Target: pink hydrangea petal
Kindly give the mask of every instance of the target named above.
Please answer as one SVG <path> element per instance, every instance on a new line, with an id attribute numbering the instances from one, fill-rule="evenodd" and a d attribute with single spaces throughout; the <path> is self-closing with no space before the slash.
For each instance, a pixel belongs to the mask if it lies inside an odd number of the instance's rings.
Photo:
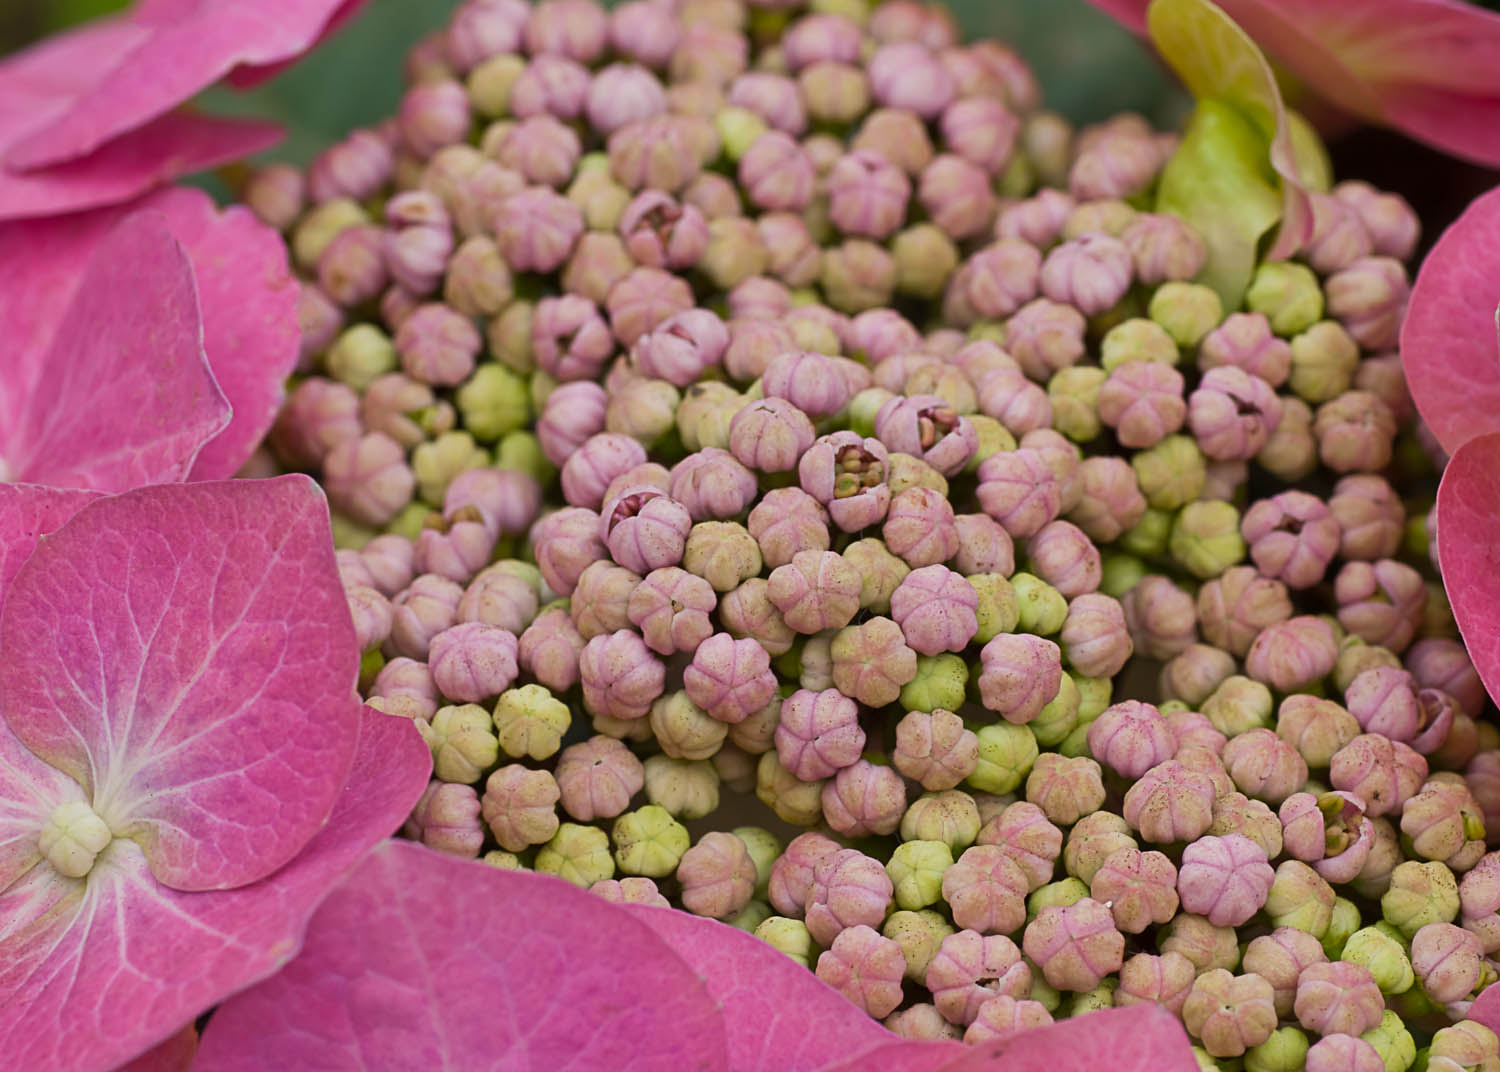
<path id="1" fill-rule="evenodd" d="M 288 866 L 252 885 L 226 891 L 180 892 L 157 884 L 138 846 L 117 840 L 110 859 L 88 879 L 87 892 L 44 920 L 27 903 L 33 897 L 48 899 L 50 868 L 38 868 L 0 894 L 0 919 L 37 921 L 33 929 L 4 931 L 5 955 L 0 961 L 0 993 L 26 993 L 28 1001 L 0 1004 L 0 1048 L 17 1068 L 109 1069 L 168 1037 L 225 997 L 278 971 L 298 951 L 309 916 L 328 891 L 376 841 L 396 828 L 421 794 L 431 770 L 430 753 L 410 721 L 364 709 L 354 767 L 328 822 Z"/>
<path id="2" fill-rule="evenodd" d="M 1500 188 L 1475 200 L 1458 220 L 1449 227 L 1424 260 L 1414 285 L 1401 334 L 1402 363 L 1412 396 L 1424 420 L 1445 450 L 1454 453 L 1467 438 L 1500 430 L 1500 288 Z"/>
<path id="3" fill-rule="evenodd" d="M 148 31 L 112 66 L 105 69 L 86 87 L 74 87 L 67 105 L 11 144 L 6 160 L 12 170 L 29 170 L 77 159 L 165 114 L 238 67 L 275 64 L 301 54 L 319 39 L 344 0 L 264 0 L 250 5 L 239 0 L 199 0 L 148 5 L 144 17 L 133 20 Z"/>
<path id="4" fill-rule="evenodd" d="M 310 478 L 294 476 L 270 480 L 151 486 L 90 503 L 34 551 L 12 581 L 0 619 L 0 693 L 8 726 L 32 752 L 79 783 L 95 802 L 108 801 L 110 820 L 141 844 L 156 878 L 180 890 L 238 886 L 265 876 L 291 859 L 322 826 L 344 785 L 359 734 L 360 710 L 353 693 L 360 655 L 333 556 L 326 502 Z"/>
<path id="5" fill-rule="evenodd" d="M 871 1069 L 893 1070 L 893 1072 L 940 1072 L 956 1060 L 962 1060 L 970 1050 L 961 1043 L 933 1040 L 929 1041 L 892 1041 L 883 1043 L 846 1060 L 825 1066 L 819 1072 L 864 1072 Z"/>
<path id="6" fill-rule="evenodd" d="M 38 171 L 21 173 L 0 167 L 0 221 L 23 220 L 122 204 L 167 181 L 244 158 L 278 143 L 282 134 L 280 126 L 260 121 L 212 117 L 185 112 L 172 112 L 153 120 L 113 140 L 92 154 Z"/>
<path id="7" fill-rule="evenodd" d="M 102 493 L 85 490 L 49 488 L 37 485 L 0 483 L 0 604 L 3 604 L 10 581 L 43 536 L 58 529 L 81 508 Z"/>
<path id="8" fill-rule="evenodd" d="M 1491 984 L 1475 999 L 1467 1013 L 1467 1018 L 1477 1022 L 1493 1031 L 1500 1033 L 1500 984 Z"/>
<path id="9" fill-rule="evenodd" d="M 199 1037 L 195 1024 L 188 1024 L 182 1030 L 120 1068 L 117 1072 L 189 1072 L 197 1052 Z"/>
<path id="10" fill-rule="evenodd" d="M 209 197 L 196 190 L 170 187 L 142 201 L 142 208 L 162 212 L 192 263 L 203 321 L 203 343 L 214 377 L 233 410 L 231 424 L 205 445 L 191 469 L 190 480 L 229 478 L 243 465 L 273 422 L 284 396 L 284 382 L 298 360 L 300 337 L 297 315 L 298 287 L 290 272 L 283 240 L 239 206 L 220 212 Z"/>
<path id="11" fill-rule="evenodd" d="M 770 946 L 732 926 L 682 912 L 631 907 L 626 910 L 649 927 L 682 959 L 703 977 L 712 998 L 725 1010 L 724 1027 L 731 1069 L 763 1069 L 819 1068 L 843 1055 L 884 1041 L 890 1036 L 880 1024 L 809 972 Z"/>
<path id="12" fill-rule="evenodd" d="M 84 264 L 72 242 L 60 236 L 53 247 L 64 262 L 75 259 L 82 271 L 69 305 L 56 307 L 55 332 L 40 350 L 22 351 L 14 373 L 7 373 L 2 406 L 10 419 L 8 436 L 0 432 L 0 455 L 14 478 L 62 486 L 81 486 L 116 492 L 142 483 L 184 479 L 203 444 L 230 421 L 229 405 L 214 379 L 201 347 L 199 307 L 192 269 L 160 216 L 135 213 L 101 236 Z M 0 322 L 25 305 L 38 286 L 55 279 L 44 259 L 37 281 L 26 278 L 27 265 L 36 255 L 24 245 L 37 227 L 0 228 Z M 41 343 L 49 312 L 19 315 L 22 342 Z"/>
<path id="13" fill-rule="evenodd" d="M 1467 441 L 1450 459 L 1440 483 L 1437 500 L 1437 545 L 1444 583 L 1455 618 L 1474 665 L 1492 698 L 1500 695 L 1500 433 L 1492 433 Z"/>
<path id="14" fill-rule="evenodd" d="M 1500 15 L 1459 0 L 1283 0 L 1220 0 L 1220 4 L 1266 51 L 1315 92 L 1345 110 L 1374 122 L 1382 122 L 1442 150 L 1495 167 L 1500 159 Z M 1137 32 L 1144 31 L 1147 0 L 1090 0 Z"/>
<path id="15" fill-rule="evenodd" d="M 508 872 L 448 857 L 408 842 L 389 841 L 378 847 L 321 906 L 309 927 L 304 952 L 276 977 L 229 1000 L 216 1012 L 204 1034 L 196 1068 L 201 1072 L 257 1072 L 269 1068 L 361 1068 L 374 1053 L 384 1067 L 498 1068 L 558 1072 L 588 1068 L 649 1069 L 728 1068 L 721 1015 L 700 978 L 633 913 L 552 877 Z"/>

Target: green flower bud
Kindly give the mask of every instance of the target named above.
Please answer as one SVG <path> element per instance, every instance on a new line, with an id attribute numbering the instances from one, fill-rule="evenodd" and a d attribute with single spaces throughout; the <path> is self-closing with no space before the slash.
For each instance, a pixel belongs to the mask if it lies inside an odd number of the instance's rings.
<path id="1" fill-rule="evenodd" d="M 1092 990 L 1071 994 L 1065 1004 L 1064 1016 L 1073 1017 L 1114 1007 L 1116 994 L 1119 984 L 1117 979 L 1107 978 Z"/>
<path id="2" fill-rule="evenodd" d="M 552 696 L 548 689 L 538 684 L 530 684 L 501 693 L 492 714 L 500 748 L 512 758 L 542 760 L 555 755 L 572 722 L 568 705 Z"/>
<path id="3" fill-rule="evenodd" d="M 426 526 L 426 522 L 432 513 L 432 507 L 425 502 L 415 501 L 408 504 L 397 517 L 386 525 L 384 531 L 390 534 L 400 535 L 415 543 Z M 344 546 L 338 542 L 337 514 L 335 517 L 335 547 Z M 361 541 L 360 547 L 371 538 L 372 534 Z"/>
<path id="4" fill-rule="evenodd" d="M 1102 573 L 1100 591 L 1117 599 L 1121 598 L 1143 578 L 1151 569 L 1135 555 L 1112 549 L 1103 550 L 1101 557 Z"/>
<path id="5" fill-rule="evenodd" d="M 612 838 L 615 846 L 614 857 L 621 873 L 656 878 L 663 878 L 674 873 L 683 855 L 691 845 L 690 833 L 664 808 L 653 803 L 621 815 L 613 823 Z"/>
<path id="6" fill-rule="evenodd" d="M 719 750 L 727 736 L 728 724 L 711 717 L 690 698 L 683 689 L 660 696 L 652 703 L 648 718 L 652 732 L 664 752 L 671 757 L 687 760 L 708 760 Z"/>
<path id="7" fill-rule="evenodd" d="M 973 843 L 981 829 L 982 821 L 977 805 L 970 795 L 958 789 L 925 793 L 909 805 L 902 819 L 899 833 L 903 841 L 921 841 L 938 842 L 947 846 L 952 854 L 958 854 Z"/>
<path id="8" fill-rule="evenodd" d="M 1491 1071 L 1500 1060 L 1500 1041 L 1492 1029 L 1476 1021 L 1466 1019 L 1437 1031 L 1432 1038 L 1429 1053 L 1429 1058 L 1445 1058 L 1454 1062 L 1464 1069 Z"/>
<path id="9" fill-rule="evenodd" d="M 419 497 L 433 508 L 440 508 L 448 485 L 456 476 L 465 471 L 488 466 L 490 461 L 489 455 L 475 444 L 474 438 L 466 432 L 455 431 L 446 433 L 431 441 L 419 444 L 412 454 L 411 467 L 416 478 Z"/>
<path id="10" fill-rule="evenodd" d="M 1060 743 L 1078 726 L 1081 703 L 1081 693 L 1071 674 L 1066 672 L 1061 675 L 1059 691 L 1056 696 L 1044 706 L 1036 718 L 1027 725 L 1040 746 L 1052 748 Z"/>
<path id="11" fill-rule="evenodd" d="M 1409 941 L 1424 925 L 1436 922 L 1451 922 L 1457 917 L 1460 905 L 1455 876 L 1443 862 L 1406 861 L 1398 865 L 1392 873 L 1389 887 L 1380 900 L 1383 919 L 1396 926 Z"/>
<path id="12" fill-rule="evenodd" d="M 924 982 L 929 964 L 938 951 L 943 939 L 954 932 L 954 927 L 938 911 L 926 909 L 918 911 L 903 910 L 892 913 L 881 928 L 882 935 L 896 942 L 901 948 L 906 961 L 905 977 L 917 983 Z"/>
<path id="13" fill-rule="evenodd" d="M 1385 1063 L 1386 1072 L 1406 1072 L 1416 1060 L 1417 1048 L 1414 1038 L 1405 1025 L 1400 1015 L 1393 1010 L 1388 1009 L 1383 1013 L 1381 1023 L 1360 1036 L 1372 1045 Z M 1436 1034 L 1440 1035 L 1449 1029 L 1442 1029 Z M 1437 1045 L 1436 1035 L 1433 1044 Z"/>
<path id="14" fill-rule="evenodd" d="M 1080 698 L 1079 709 L 1079 724 L 1085 726 L 1094 720 L 1112 704 L 1113 680 L 1109 678 L 1093 678 L 1070 675 L 1078 689 Z"/>
<path id="15" fill-rule="evenodd" d="M 931 299 L 940 296 L 959 263 L 959 252 L 951 238 L 938 227 L 930 223 L 919 223 L 902 231 L 894 238 L 891 248 L 896 267 L 896 292 L 922 299 Z"/>
<path id="16" fill-rule="evenodd" d="M 1176 366 L 1180 357 L 1177 341 L 1160 324 L 1151 319 L 1135 318 L 1126 320 L 1110 329 L 1100 342 L 1100 365 L 1108 373 L 1120 365 L 1133 360 L 1146 361 Z"/>
<path id="17" fill-rule="evenodd" d="M 1265 1042 L 1249 1048 L 1244 1055 L 1244 1065 L 1246 1072 L 1302 1072 L 1309 1043 L 1307 1036 L 1298 1027 L 1289 1026 L 1276 1029 Z"/>
<path id="18" fill-rule="evenodd" d="M 1101 388 L 1109 374 L 1100 367 L 1079 365 L 1061 369 L 1052 376 L 1048 383 L 1047 390 L 1053 411 L 1053 428 L 1073 441 L 1080 443 L 1088 442 L 1099 436 L 1102 430 L 1102 423 L 1098 414 L 1098 399 Z"/>
<path id="19" fill-rule="evenodd" d="M 556 470 L 542 451 L 539 442 L 531 431 L 520 430 L 509 433 L 502 438 L 496 451 L 495 468 L 526 473 L 544 487 L 556 476 Z"/>
<path id="20" fill-rule="evenodd" d="M 1010 579 L 1011 586 L 1015 591 L 1018 603 L 1018 623 L 1021 631 L 1041 636 L 1053 635 L 1060 630 L 1067 615 L 1067 600 L 1056 588 L 1030 573 L 1017 572 Z"/>
<path id="21" fill-rule="evenodd" d="M 1287 385 L 1295 395 L 1313 406 L 1335 399 L 1349 389 L 1359 362 L 1359 347 L 1339 322 L 1325 319 L 1311 325 L 1290 339 L 1292 361 Z"/>
<path id="22" fill-rule="evenodd" d="M 517 854 L 501 850 L 492 850 L 481 856 L 481 863 L 504 870 L 519 871 L 529 870 Z"/>
<path id="23" fill-rule="evenodd" d="M 1324 950 L 1330 959 L 1339 959 L 1341 951 L 1348 940 L 1360 927 L 1362 921 L 1359 909 L 1352 901 L 1342 897 L 1336 897 L 1331 915 L 1329 926 L 1322 939 Z"/>
<path id="24" fill-rule="evenodd" d="M 1058 753 L 1068 758 L 1093 757 L 1087 742 L 1088 724 L 1078 724 L 1070 731 L 1056 747 Z"/>
<path id="25" fill-rule="evenodd" d="M 821 792 L 824 781 L 804 782 L 799 780 L 782 764 L 774 749 L 762 755 L 757 766 L 756 796 L 785 822 L 798 826 L 812 826 L 821 818 Z"/>
<path id="26" fill-rule="evenodd" d="M 1001 721 L 976 730 L 979 743 L 979 759 L 975 770 L 965 781 L 979 791 L 1001 794 L 1012 792 L 1027 778 L 1039 753 L 1036 739 L 1026 726 Z"/>
<path id="27" fill-rule="evenodd" d="M 1063 1004 L 1063 994 L 1046 982 L 1043 972 L 1032 962 L 1027 960 L 1032 972 L 1032 985 L 1029 993 L 1026 997 L 1043 1005 L 1053 1016 L 1057 1015 Z"/>
<path id="28" fill-rule="evenodd" d="M 1268 686 L 1238 674 L 1225 679 L 1201 705 L 1201 711 L 1225 737 L 1234 737 L 1251 729 L 1272 727 L 1273 698 Z"/>
<path id="29" fill-rule="evenodd" d="M 1321 940 L 1331 924 L 1335 895 L 1330 885 L 1307 864 L 1296 860 L 1285 860 L 1277 867 L 1274 880 L 1263 909 L 1274 927 L 1289 926 L 1306 932 Z"/>
<path id="30" fill-rule="evenodd" d="M 488 119 L 497 119 L 507 114 L 512 87 L 526 67 L 525 60 L 519 55 L 507 53 L 491 57 L 470 70 L 466 78 L 466 86 L 471 106 L 480 117 Z"/>
<path id="31" fill-rule="evenodd" d="M 890 597 L 911 570 L 905 562 L 888 550 L 884 542 L 878 538 L 870 537 L 853 542 L 842 553 L 842 557 L 859 572 L 861 580 L 860 607 L 877 614 L 888 614 L 890 605 Z"/>
<path id="32" fill-rule="evenodd" d="M 1027 899 L 1027 915 L 1028 921 L 1035 919 L 1043 909 L 1050 907 L 1067 907 L 1090 895 L 1089 887 L 1078 878 L 1070 877 L 1044 885 L 1031 892 Z"/>
<path id="33" fill-rule="evenodd" d="M 730 925 L 749 933 L 753 934 L 762 923 L 771 917 L 773 910 L 767 902 L 758 900 L 751 900 L 738 914 L 725 921 Z"/>
<path id="34" fill-rule="evenodd" d="M 1014 587 L 1002 574 L 973 574 L 966 579 L 979 595 L 977 611 L 978 627 L 974 642 L 982 645 L 999 634 L 1014 632 L 1019 622 L 1019 602 Z"/>
<path id="35" fill-rule="evenodd" d="M 996 181 L 996 192 L 1003 198 L 1021 198 L 1027 196 L 1035 187 L 1037 183 L 1036 170 L 1030 157 L 1023 153 L 1014 153 Z"/>
<path id="36" fill-rule="evenodd" d="M 492 443 L 509 433 L 525 427 L 531 415 L 526 380 L 506 367 L 494 362 L 486 362 L 457 390 L 455 398 L 465 429 L 479 442 Z"/>
<path id="37" fill-rule="evenodd" d="M 644 762 L 645 793 L 650 803 L 660 805 L 673 815 L 684 820 L 700 818 L 712 813 L 719 805 L 719 776 L 708 760 L 683 760 L 660 754 L 647 758 Z"/>
<path id="38" fill-rule="evenodd" d="M 330 346 L 324 357 L 325 366 L 331 376 L 362 393 L 377 377 L 396 369 L 398 360 L 392 340 L 374 324 L 360 323 L 345 329 Z"/>
<path id="39" fill-rule="evenodd" d="M 348 198 L 334 198 L 315 206 L 305 213 L 293 231 L 290 244 L 295 261 L 307 274 L 315 276 L 317 263 L 323 252 L 336 237 L 348 228 L 369 223 L 371 218 L 358 203 Z"/>
<path id="40" fill-rule="evenodd" d="M 755 936 L 786 955 L 806 969 L 812 967 L 812 941 L 804 921 L 773 915 L 763 920 L 754 930 Z"/>
<path id="41" fill-rule="evenodd" d="M 1193 1057 L 1200 1072 L 1223 1072 L 1234 1067 L 1243 1068 L 1243 1061 L 1238 1058 L 1226 1059 L 1226 1063 L 1221 1063 L 1200 1046 L 1193 1046 L 1191 1052 Z"/>
<path id="42" fill-rule="evenodd" d="M 1361 965 L 1369 970 L 1383 994 L 1392 995 L 1403 993 L 1411 987 L 1415 980 L 1413 969 L 1406 949 L 1399 937 L 1393 937 L 1389 929 L 1371 925 L 1357 930 L 1346 941 L 1337 958 Z"/>
<path id="43" fill-rule="evenodd" d="M 930 712 L 936 709 L 956 710 L 963 705 L 968 677 L 968 668 L 962 656 L 951 653 L 944 653 L 934 656 L 918 656 L 916 676 L 900 688 L 899 701 L 904 710 Z"/>
<path id="44" fill-rule="evenodd" d="M 757 879 L 754 896 L 764 898 L 772 866 L 781 853 L 783 848 L 781 841 L 776 835 L 760 827 L 748 826 L 735 827 L 731 832 L 745 843 L 751 859 L 756 868 Z"/>
<path id="45" fill-rule="evenodd" d="M 1204 285 L 1180 282 L 1168 282 L 1157 288 L 1150 301 L 1148 311 L 1149 318 L 1163 328 L 1179 347 L 1186 348 L 1196 347 L 1203 337 L 1223 320 L 1223 306 L 1218 294 L 1211 288 Z"/>
<path id="46" fill-rule="evenodd" d="M 914 911 L 937 903 L 942 897 L 942 875 L 954 862 L 953 854 L 948 845 L 941 841 L 911 840 L 897 846 L 885 868 L 894 886 L 895 901 L 900 908 Z"/>
<path id="47" fill-rule="evenodd" d="M 538 850 L 535 861 L 535 870 L 540 873 L 554 875 L 586 890 L 595 882 L 614 877 L 614 861 L 610 851 L 609 837 L 604 831 L 595 827 L 563 822 L 554 837 Z"/>
<path id="48" fill-rule="evenodd" d="M 1119 545 L 1128 552 L 1145 557 L 1156 556 L 1166 553 L 1174 520 L 1173 512 L 1149 506 L 1141 519 L 1135 526 L 1121 534 L 1118 540 Z"/>
<path id="49" fill-rule="evenodd" d="M 888 401 L 897 396 L 888 390 L 878 387 L 871 387 L 860 391 L 852 398 L 846 407 L 845 412 L 850 428 L 856 431 L 863 437 L 872 437 L 874 433 L 874 419 L 881 407 Z"/>
<path id="50" fill-rule="evenodd" d="M 894 451 L 889 457 L 889 472 L 887 483 L 893 496 L 899 495 L 902 491 L 915 487 L 930 488 L 946 498 L 949 493 L 948 482 L 939 472 L 920 458 Z"/>
<path id="51" fill-rule="evenodd" d="M 768 129 L 766 122 L 757 114 L 745 108 L 734 106 L 728 106 L 720 109 L 714 117 L 714 125 L 719 137 L 723 153 L 729 160 L 737 162 Z"/>
<path id="52" fill-rule="evenodd" d="M 534 311 L 534 302 L 518 299 L 513 301 L 497 316 L 490 319 L 486 326 L 486 338 L 489 351 L 498 361 L 520 374 L 531 374 L 535 368 L 535 358 L 532 347 L 532 319 Z"/>
<path id="53" fill-rule="evenodd" d="M 1323 316 L 1323 292 L 1315 273 L 1305 265 L 1287 261 L 1264 262 L 1256 269 L 1245 295 L 1245 306 L 1250 311 L 1265 314 L 1276 334 L 1289 337 L 1305 331 Z"/>
<path id="54" fill-rule="evenodd" d="M 978 445 L 974 454 L 965 465 L 964 473 L 974 474 L 984 460 L 997 453 L 1016 449 L 1016 439 L 998 420 L 978 413 L 969 415 L 969 420 L 976 432 Z"/>
<path id="55" fill-rule="evenodd" d="M 1169 548 L 1174 559 L 1200 580 L 1211 580 L 1242 560 L 1246 552 L 1246 545 L 1240 533 L 1240 515 L 1232 504 L 1219 500 L 1206 500 L 1189 503 L 1178 513 L 1170 533 Z"/>
<path id="56" fill-rule="evenodd" d="M 489 714 L 476 703 L 439 707 L 430 721 L 417 719 L 417 727 L 433 754 L 435 777 L 443 782 L 470 784 L 477 782 L 485 769 L 494 765 L 498 761 L 499 745 L 492 728 Z"/>
<path id="57" fill-rule="evenodd" d="M 1203 490 L 1206 477 L 1206 460 L 1193 437 L 1185 435 L 1171 435 L 1148 449 L 1136 452 L 1130 460 L 1141 491 L 1150 506 L 1163 511 L 1175 510 L 1198 499 Z"/>

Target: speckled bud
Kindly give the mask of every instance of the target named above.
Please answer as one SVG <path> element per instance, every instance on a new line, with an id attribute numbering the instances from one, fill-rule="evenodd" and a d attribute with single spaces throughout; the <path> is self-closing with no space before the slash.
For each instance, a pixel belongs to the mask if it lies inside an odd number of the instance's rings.
<path id="1" fill-rule="evenodd" d="M 1026 928 L 1023 947 L 1028 957 L 1039 966 L 1048 983 L 1057 989 L 1078 992 L 1094 989 L 1104 977 L 1119 970 L 1123 962 L 1124 937 L 1116 927 L 1108 908 L 1091 898 L 1084 898 L 1069 906 L 1044 908 Z"/>
<path id="2" fill-rule="evenodd" d="M 1122 815 L 1144 839 L 1154 844 L 1168 844 L 1179 841 L 1191 841 L 1202 835 L 1212 823 L 1212 805 L 1216 794 L 1213 779 L 1207 775 L 1189 768 L 1176 760 L 1168 760 L 1148 770 L 1125 794 Z"/>

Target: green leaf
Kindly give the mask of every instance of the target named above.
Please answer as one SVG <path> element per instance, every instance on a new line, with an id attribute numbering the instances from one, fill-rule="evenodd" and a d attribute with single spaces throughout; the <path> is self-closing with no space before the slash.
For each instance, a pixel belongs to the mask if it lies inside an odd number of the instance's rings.
<path id="1" fill-rule="evenodd" d="M 1215 289 L 1228 311 L 1239 309 L 1257 262 L 1260 241 L 1282 218 L 1282 196 L 1267 160 L 1265 138 L 1239 108 L 1222 100 L 1210 98 L 1200 100 L 1179 147 L 1163 171 L 1158 189 L 1156 210 L 1177 215 L 1193 226 L 1204 239 L 1209 254 L 1198 280 Z"/>

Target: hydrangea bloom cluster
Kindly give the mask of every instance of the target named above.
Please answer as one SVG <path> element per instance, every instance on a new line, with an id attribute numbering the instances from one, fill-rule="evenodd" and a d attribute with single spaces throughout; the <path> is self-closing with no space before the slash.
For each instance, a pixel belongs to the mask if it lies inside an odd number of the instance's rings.
<path id="1" fill-rule="evenodd" d="M 1433 473 L 1396 356 L 1418 226 L 1407 204 L 1366 185 L 1289 172 L 1277 257 L 1254 262 L 1179 204 L 1207 134 L 1163 135 L 1129 114 L 1079 131 L 1045 109 L 1025 63 L 993 40 L 963 45 L 941 9 L 906 0 L 782 4 L 473 0 L 411 55 L 400 114 L 331 146 L 306 172 L 273 165 L 250 180 L 245 203 L 286 235 L 302 280 L 302 372 L 269 438 L 274 464 L 317 474 L 335 508 L 340 570 L 365 658 L 361 684 L 370 706 L 414 719 L 432 753 L 435 777 L 409 817 L 405 835 L 443 853 L 553 875 L 615 902 L 678 907 L 755 933 L 902 1037 L 986 1043 L 1108 1007 L 1158 1003 L 1180 1019 L 1207 1068 L 1410 1068 L 1421 1042 L 1430 1068 L 1500 1062 L 1495 1034 L 1465 1018 L 1500 945 L 1500 742 L 1427 551 L 1421 488 Z M 750 793 L 764 806 L 756 826 L 724 819 Z"/>

